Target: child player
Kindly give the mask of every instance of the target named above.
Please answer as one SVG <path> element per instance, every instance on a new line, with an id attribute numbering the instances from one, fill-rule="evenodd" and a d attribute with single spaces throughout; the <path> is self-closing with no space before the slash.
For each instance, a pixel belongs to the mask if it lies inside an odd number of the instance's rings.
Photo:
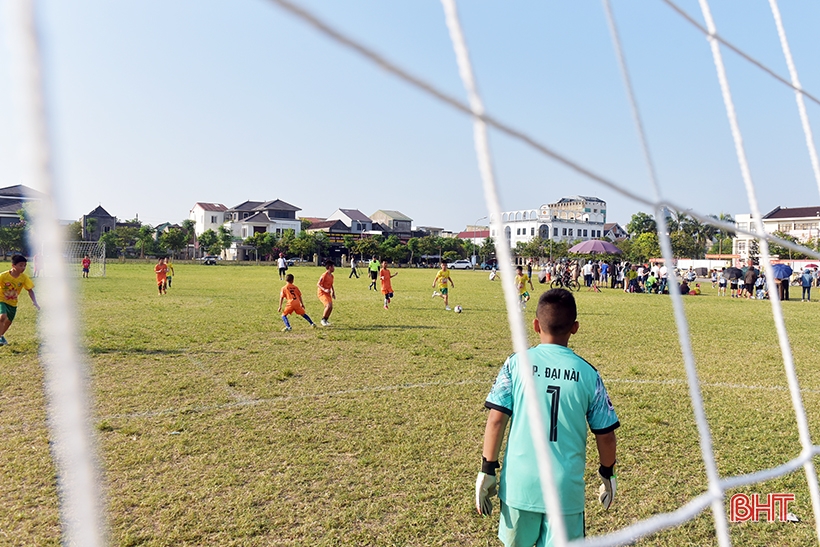
<path id="1" fill-rule="evenodd" d="M 445 305 L 445 310 L 450 311 L 448 295 L 448 281 L 452 288 L 454 288 L 454 284 L 450 276 L 450 272 L 445 261 L 441 261 L 441 269 L 438 271 L 433 284 L 434 291 L 432 297 L 440 296 L 444 299 Z"/>
<path id="2" fill-rule="evenodd" d="M 496 471 L 503 437 L 508 423 L 510 427 L 498 489 L 501 505 L 498 537 L 507 546 L 552 545 L 553 537 L 541 488 L 528 409 L 524 399 L 523 374 L 530 374 L 537 393 L 544 394 L 538 401 L 544 422 L 543 434 L 553 462 L 552 469 L 568 540 L 584 538 L 584 472 L 586 457 L 587 425 L 595 437 L 600 465 L 598 472 L 603 484 L 599 488 L 599 500 L 606 510 L 611 506 L 617 489 L 614 468 L 616 461 L 616 439 L 614 431 L 620 424 L 598 371 L 567 347 L 570 337 L 578 331 L 576 303 L 572 294 L 564 289 L 553 289 L 541 295 L 533 325 L 541 344 L 526 351 L 531 369 L 524 370 L 516 353 L 510 356 L 503 365 L 485 403 L 489 411 L 482 452 L 482 469 L 476 480 L 476 510 L 483 515 L 490 515 L 492 508 L 490 497 L 496 493 Z"/>
<path id="3" fill-rule="evenodd" d="M 335 269 L 335 265 L 332 259 L 328 259 L 325 263 L 326 271 L 320 278 L 317 284 L 317 295 L 319 300 L 325 305 L 321 322 L 322 326 L 330 326 L 329 318 L 333 308 L 333 301 L 336 297 L 333 285 L 334 278 L 333 273 Z"/>
<path id="4" fill-rule="evenodd" d="M 530 278 L 527 274 L 524 274 L 522 266 L 517 266 L 516 268 L 517 274 L 515 278 L 515 283 L 519 293 L 519 303 L 522 310 L 526 309 L 526 304 L 530 298 L 530 294 L 526 289 L 526 285 L 529 281 L 530 288 L 535 291 Z"/>
<path id="5" fill-rule="evenodd" d="M 86 254 L 83 259 L 82 262 L 82 276 L 83 278 L 87 278 L 89 277 L 89 273 L 91 262 L 91 261 L 88 255 Z"/>
<path id="6" fill-rule="evenodd" d="M 2 286 L 2 296 L 0 296 L 0 346 L 7 344 L 4 334 L 10 327 L 16 315 L 18 301 L 18 297 L 22 289 L 26 289 L 36 310 L 40 309 L 35 297 L 33 281 L 25 273 L 27 262 L 25 256 L 15 254 L 12 258 L 12 268 L 0 275 L 0 286 Z"/>
<path id="7" fill-rule="evenodd" d="M 166 257 L 164 261 L 166 265 L 167 270 L 166 275 L 166 287 L 170 289 L 172 282 L 172 277 L 174 274 L 174 270 L 173 266 L 170 261 L 170 258 Z"/>
<path id="8" fill-rule="evenodd" d="M 166 279 L 168 267 L 163 258 L 160 258 L 155 268 L 155 272 L 157 281 L 158 289 L 160 295 L 167 293 L 166 286 Z"/>
<path id="9" fill-rule="evenodd" d="M 387 266 L 387 261 L 383 261 L 381 264 L 380 276 L 381 286 L 381 291 L 384 297 L 384 309 L 388 309 L 388 305 L 393 297 L 393 292 L 391 279 L 399 273 L 391 274 Z"/>
<path id="10" fill-rule="evenodd" d="M 293 274 L 287 274 L 285 278 L 286 284 L 281 288 L 278 312 L 282 314 L 282 319 L 285 326 L 281 331 L 288 332 L 292 330 L 287 316 L 292 313 L 302 316 L 309 323 L 312 328 L 316 328 L 315 324 L 307 314 L 304 308 L 301 291 L 293 284 L 294 278 Z M 282 303 L 287 300 L 287 304 L 283 312 Z"/>

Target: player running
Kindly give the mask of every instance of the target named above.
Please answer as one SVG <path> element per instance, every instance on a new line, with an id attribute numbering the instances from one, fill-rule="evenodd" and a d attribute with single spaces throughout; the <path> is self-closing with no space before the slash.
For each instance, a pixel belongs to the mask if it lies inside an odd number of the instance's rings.
<path id="1" fill-rule="evenodd" d="M 333 273 L 335 270 L 335 265 L 333 259 L 329 259 L 325 261 L 326 272 L 320 278 L 317 284 L 317 295 L 319 299 L 325 306 L 321 322 L 322 326 L 330 326 L 329 318 L 333 308 L 333 301 L 336 297 L 333 284 L 334 278 Z"/>
<path id="2" fill-rule="evenodd" d="M 391 279 L 399 273 L 391 274 L 387 266 L 387 261 L 383 261 L 381 264 L 381 269 L 379 273 L 381 284 L 381 291 L 384 297 L 384 309 L 388 309 L 389 304 L 394 295 L 392 287 Z"/>
<path id="3" fill-rule="evenodd" d="M 448 281 L 452 288 L 454 288 L 454 284 L 450 276 L 450 272 L 448 269 L 446 261 L 441 260 L 441 268 L 437 273 L 436 277 L 433 284 L 434 291 L 432 295 L 434 297 L 439 296 L 443 298 L 445 303 L 445 310 L 450 311 L 448 292 Z"/>
<path id="4" fill-rule="evenodd" d="M 531 290 L 535 291 L 529 275 L 523 273 L 523 268 L 519 264 L 516 268 L 517 274 L 515 278 L 515 282 L 519 295 L 519 305 L 522 310 L 526 309 L 526 305 L 530 298 L 530 294 L 526 289 L 526 285 L 528 282 Z"/>
<path id="5" fill-rule="evenodd" d="M 40 310 L 33 288 L 34 284 L 30 277 L 24 273 L 28 262 L 25 257 L 19 254 L 11 257 L 12 265 L 11 269 L 0 274 L 0 286 L 2 290 L 0 297 L 0 346 L 9 344 L 4 335 L 8 330 L 15 318 L 18 304 L 18 296 L 23 289 L 27 290 L 35 309 Z"/>
<path id="6" fill-rule="evenodd" d="M 301 316 L 310 324 L 311 328 L 316 328 L 315 324 L 307 314 L 304 308 L 301 291 L 293 284 L 294 278 L 293 274 L 287 274 L 285 278 L 286 284 L 282 288 L 280 292 L 280 298 L 278 312 L 282 314 L 282 319 L 285 325 L 282 331 L 287 332 L 291 331 L 292 329 L 287 316 L 293 313 Z M 288 301 L 284 311 L 282 306 L 285 301 Z"/>
<path id="7" fill-rule="evenodd" d="M 168 268 L 163 258 L 159 258 L 157 264 L 154 269 L 155 271 L 159 294 L 162 295 L 167 293 L 166 286 L 166 281 Z"/>

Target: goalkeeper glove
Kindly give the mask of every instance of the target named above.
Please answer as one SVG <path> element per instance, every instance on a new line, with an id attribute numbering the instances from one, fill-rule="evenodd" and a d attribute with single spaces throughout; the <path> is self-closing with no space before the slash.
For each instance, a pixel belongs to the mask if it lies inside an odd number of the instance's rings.
<path id="1" fill-rule="evenodd" d="M 499 467 L 498 461 L 488 461 L 482 456 L 482 470 L 478 474 L 476 481 L 476 508 L 479 514 L 484 515 L 490 515 L 492 511 L 492 501 L 489 499 L 497 494 L 497 479 L 494 471 Z"/>
<path id="2" fill-rule="evenodd" d="M 602 481 L 602 484 L 599 488 L 599 499 L 605 510 L 608 510 L 612 504 L 616 493 L 616 477 L 614 473 L 614 462 L 613 465 L 608 467 L 601 465 L 599 468 L 598 473 Z"/>

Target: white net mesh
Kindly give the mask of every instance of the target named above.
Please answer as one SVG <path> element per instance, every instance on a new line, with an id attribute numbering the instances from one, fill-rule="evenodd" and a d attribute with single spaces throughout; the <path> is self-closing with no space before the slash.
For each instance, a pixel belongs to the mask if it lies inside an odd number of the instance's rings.
<path id="1" fill-rule="evenodd" d="M 106 248 L 105 243 L 100 242 L 68 241 L 64 243 L 64 251 L 63 255 L 65 259 L 68 271 L 78 277 L 82 274 L 83 260 L 87 255 L 90 258 L 89 277 L 101 277 L 105 276 L 106 270 Z"/>
<path id="2" fill-rule="evenodd" d="M 455 0 L 442 1 L 460 72 L 469 100 L 467 104 L 404 70 L 287 0 L 270 0 L 340 44 L 357 52 L 383 69 L 473 118 L 476 149 L 489 213 L 500 224 L 501 213 L 487 136 L 488 126 L 502 132 L 613 191 L 653 209 L 662 220 L 664 208 L 685 211 L 701 222 L 759 239 L 762 264 L 769 279 L 774 279 L 768 251 L 769 241 L 819 259 L 820 254 L 800 246 L 765 234 L 719 45 L 723 44 L 794 90 L 814 172 L 820 188 L 820 170 L 803 99 L 819 102 L 801 88 L 775 0 L 769 0 L 790 74 L 787 80 L 719 37 L 706 0 L 699 0 L 706 27 L 701 26 L 669 0 L 663 0 L 706 34 L 709 40 L 756 231 L 742 230 L 664 198 L 655 171 L 609 3 L 604 4 L 655 197 L 650 199 L 595 173 L 518 130 L 486 114 L 476 85 L 465 39 L 459 23 Z M 72 268 L 79 270 L 83 255 L 90 255 L 96 276 L 105 274 L 104 248 L 96 244 L 78 244 L 66 246 L 60 260 L 60 240 L 53 205 L 49 200 L 34 219 L 42 238 L 44 269 L 54 273 L 55 283 L 45 285 L 53 308 L 42 323 L 43 358 L 49 373 L 50 423 L 55 441 L 55 455 L 61 478 L 61 507 L 67 544 L 96 545 L 103 541 L 98 489 L 94 469 L 93 437 L 88 430 L 82 371 L 76 350 L 76 337 L 65 329 L 72 324 L 66 280 Z M 584 539 L 584 545 L 613 545 L 626 543 L 648 534 L 681 524 L 711 507 L 719 545 L 730 545 L 724 496 L 728 489 L 760 482 L 804 468 L 810 491 L 818 537 L 820 542 L 820 492 L 812 458 L 820 452 L 820 447 L 812 444 L 781 307 L 776 291 L 772 291 L 771 305 L 800 438 L 801 454 L 785 464 L 748 475 L 721 478 L 718 474 L 685 314 L 676 283 L 670 284 L 670 292 L 708 483 L 707 490 L 675 511 L 657 515 L 606 536 Z M 30 114 L 35 185 L 48 193 L 51 185 L 46 121 L 43 114 L 39 56 L 31 2 L 22 2 L 20 57 L 26 69 L 22 79 L 33 106 Z M 515 292 L 509 247 L 497 245 L 514 348 L 523 357 L 522 370 L 530 370 L 526 361 L 527 340 Z M 546 440 L 542 433 L 535 447 L 542 466 L 542 484 L 550 515 L 560 514 L 560 503 L 551 476 Z M 669 236 L 660 229 L 661 248 L 668 268 L 673 266 Z M 554 519 L 557 546 L 567 545 L 566 534 L 561 519 Z M 537 413 L 532 386 L 527 387 L 530 406 Z M 533 432 L 545 431 L 533 417 Z"/>
<path id="3" fill-rule="evenodd" d="M 271 0 L 341 44 L 354 50 L 389 72 L 474 118 L 474 136 L 479 165 L 490 215 L 500 223 L 501 213 L 487 138 L 487 126 L 491 126 L 612 190 L 654 210 L 658 219 L 665 219 L 664 208 L 685 211 L 698 220 L 716 227 L 748 235 L 760 241 L 762 263 L 769 279 L 774 279 L 768 251 L 768 242 L 775 242 L 816 258 L 820 255 L 808 249 L 765 234 L 748 166 L 720 53 L 719 42 L 727 43 L 717 36 L 705 0 L 700 2 L 708 30 L 694 23 L 708 35 L 716 67 L 756 230 L 746 231 L 665 199 L 657 179 L 609 4 L 604 1 L 618 57 L 656 198 L 651 200 L 597 174 L 551 149 L 529 136 L 495 119 L 486 113 L 476 87 L 466 43 L 458 19 L 455 0 L 442 0 L 460 72 L 469 100 L 466 104 L 396 66 L 373 51 L 342 34 L 302 8 L 286 0 Z M 714 517 L 716 535 L 721 546 L 731 545 L 723 496 L 728 488 L 760 482 L 789 473 L 803 465 L 809 483 L 818 537 L 820 542 L 820 499 L 812 459 L 819 447 L 812 446 L 779 300 L 776 294 L 771 302 L 790 392 L 799 429 L 802 449 L 800 456 L 781 466 L 741 477 L 719 478 L 709 428 L 706 417 L 686 318 L 677 285 L 673 282 L 670 286 L 674 313 L 699 435 L 701 452 L 708 480 L 708 490 L 676 511 L 655 516 L 608 535 L 584 540 L 584 545 L 619 545 L 690 520 L 710 506 Z M 542 485 L 555 535 L 555 545 L 567 545 L 566 533 L 561 518 L 552 518 L 560 512 L 560 504 L 551 476 L 550 465 L 533 389 L 527 385 L 528 408 L 536 437 L 536 450 L 541 468 Z M 527 341 L 512 282 L 513 275 L 509 249 L 504 245 L 497 245 L 504 289 L 514 348 L 526 362 Z M 798 96 L 817 100 L 800 88 L 793 71 L 791 83 L 735 47 L 726 45 L 794 89 Z M 662 253 L 668 268 L 673 266 L 671 244 L 666 230 L 658 229 Z M 803 118 L 813 164 L 815 156 L 807 120 Z M 693 23 L 692 19 L 668 0 L 663 0 Z M 785 33 L 779 29 L 785 52 Z M 777 19 L 776 4 L 772 0 L 772 8 Z M 529 370 L 528 363 L 524 362 L 521 370 Z M 501 233 L 501 224 L 495 226 L 496 233 Z"/>

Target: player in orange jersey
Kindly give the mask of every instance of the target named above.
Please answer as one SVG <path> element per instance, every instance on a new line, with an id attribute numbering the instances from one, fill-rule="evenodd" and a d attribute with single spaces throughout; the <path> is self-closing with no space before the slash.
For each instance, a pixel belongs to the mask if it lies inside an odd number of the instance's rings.
<path id="1" fill-rule="evenodd" d="M 282 287 L 280 294 L 280 299 L 278 312 L 282 314 L 282 319 L 285 325 L 282 332 L 288 332 L 292 330 L 287 316 L 292 313 L 302 316 L 309 323 L 312 328 L 316 328 L 315 324 L 307 314 L 304 308 L 301 291 L 293 283 L 295 277 L 291 274 L 286 274 L 286 285 Z M 282 305 L 287 300 L 287 304 L 283 311 Z"/>
<path id="2" fill-rule="evenodd" d="M 166 293 L 166 281 L 168 268 L 165 262 L 164 258 L 160 258 L 155 268 L 155 272 L 157 281 L 159 294 L 161 295 Z"/>
<path id="3" fill-rule="evenodd" d="M 333 308 L 333 301 L 336 297 L 333 285 L 335 265 L 333 259 L 329 259 L 325 261 L 326 272 L 320 278 L 317 285 L 317 295 L 319 299 L 325 306 L 321 322 L 322 326 L 330 326 L 329 318 Z"/>
<path id="4" fill-rule="evenodd" d="M 388 310 L 388 305 L 393 297 L 393 292 L 391 279 L 399 273 L 391 274 L 387 267 L 387 261 L 382 261 L 380 273 L 381 291 L 384 297 L 384 308 Z"/>

